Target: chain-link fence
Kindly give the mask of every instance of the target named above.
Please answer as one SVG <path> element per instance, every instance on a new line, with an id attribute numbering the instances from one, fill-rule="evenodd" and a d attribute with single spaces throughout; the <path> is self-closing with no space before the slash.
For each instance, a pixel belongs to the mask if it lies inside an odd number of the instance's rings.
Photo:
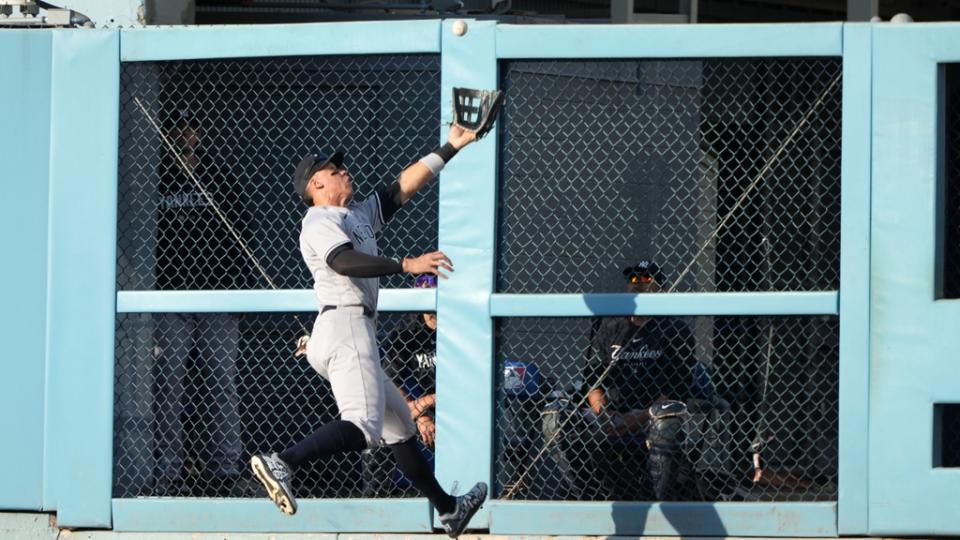
<path id="1" fill-rule="evenodd" d="M 304 358 L 293 358 L 294 342 L 303 330 L 296 318 L 310 322 L 316 314 L 126 314 L 118 317 L 116 341 L 114 497 L 160 496 L 173 497 L 197 496 L 240 497 L 264 496 L 248 468 L 250 454 L 284 450 L 339 414 L 327 381 L 314 372 Z M 419 496 L 395 467 L 388 448 L 369 452 L 344 454 L 297 470 L 293 486 L 298 498 Z M 380 313 L 378 330 L 386 368 L 411 398 L 433 392 L 435 336 L 421 321 L 420 314 Z M 422 447 L 427 459 L 432 462 L 432 450 Z"/>
<path id="2" fill-rule="evenodd" d="M 358 198 L 371 194 L 375 188 L 396 178 L 402 169 L 433 148 L 439 140 L 439 57 L 435 55 L 307 57 L 123 63 L 121 71 L 118 249 L 118 289 L 127 290 L 272 288 L 264 272 L 281 288 L 311 288 L 310 277 L 300 258 L 298 236 L 304 208 L 292 191 L 292 172 L 300 157 L 310 152 L 344 150 Z M 403 256 L 437 249 L 436 183 L 432 183 L 385 229 L 391 240 L 382 247 L 386 256 Z M 384 278 L 383 287 L 399 286 L 400 278 Z M 265 271 L 256 269 L 255 258 Z"/>
<path id="3" fill-rule="evenodd" d="M 814 59 L 718 59 L 615 61 L 513 61 L 501 63 L 501 88 L 507 93 L 501 125 L 500 203 L 498 291 L 512 293 L 608 292 L 617 290 L 615 273 L 640 259 L 653 259 L 664 269 L 667 283 L 677 291 L 752 291 L 837 290 L 839 283 L 840 150 L 841 134 L 841 60 L 818 57 Z"/>
<path id="4" fill-rule="evenodd" d="M 944 202 L 942 226 L 943 258 L 941 269 L 942 273 L 942 297 L 947 298 L 960 298 L 960 64 L 948 64 L 944 66 L 945 85 L 944 102 L 940 106 L 943 116 L 943 177 L 944 187 L 943 192 Z"/>
<path id="5" fill-rule="evenodd" d="M 679 291 L 834 290 L 839 284 L 840 61 L 835 59 L 735 59 L 720 60 L 504 62 L 501 86 L 508 93 L 502 123 L 498 291 L 527 293 L 620 291 L 619 269 L 645 257 L 659 262 L 663 285 Z M 699 317 L 687 319 L 659 318 L 636 325 L 628 319 L 526 318 L 498 320 L 497 361 L 505 371 L 497 386 L 497 491 L 501 497 L 526 499 L 829 500 L 836 498 L 837 323 L 835 318 Z M 361 197 L 436 144 L 439 127 L 439 57 L 420 55 L 282 58 L 125 63 L 121 73 L 120 180 L 118 231 L 118 287 L 122 290 L 233 289 L 310 288 L 296 242 L 303 208 L 290 189 L 290 174 L 301 154 L 342 148 Z M 327 384 L 290 351 L 301 325 L 289 314 L 128 314 L 117 317 L 115 496 L 258 496 L 245 467 L 249 454 L 288 446 L 337 414 Z M 384 497 L 412 495 L 385 451 L 338 457 L 297 474 L 296 489 L 300 497 Z M 389 359 L 388 371 L 410 396 L 432 391 L 433 345 L 416 316 L 381 315 L 381 342 Z M 424 252 L 437 246 L 435 183 L 388 227 L 387 256 Z M 629 412 L 662 396 L 688 402 L 678 439 L 647 450 L 649 423 Z M 599 415 L 577 405 L 594 384 L 607 404 Z M 661 374 L 645 365 L 654 357 L 685 359 Z M 401 287 L 402 277 L 392 277 L 382 286 Z"/>
<path id="6" fill-rule="evenodd" d="M 496 359 L 503 372 L 496 385 L 496 497 L 512 499 L 558 500 L 805 501 L 836 500 L 838 445 L 838 321 L 836 317 L 804 317 L 506 318 L 497 320 Z M 682 415 L 660 421 L 647 420 L 639 411 L 664 398 L 686 402 L 687 410 Z"/>

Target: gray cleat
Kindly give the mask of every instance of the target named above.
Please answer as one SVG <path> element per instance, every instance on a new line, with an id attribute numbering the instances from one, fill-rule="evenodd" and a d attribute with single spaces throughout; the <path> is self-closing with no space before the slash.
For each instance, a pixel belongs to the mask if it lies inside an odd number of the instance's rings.
<path id="1" fill-rule="evenodd" d="M 283 512 L 289 515 L 295 514 L 297 510 L 297 504 L 290 485 L 292 477 L 292 472 L 288 465 L 275 454 L 268 455 L 264 454 L 256 454 L 251 457 L 251 467 L 255 475 L 265 487 L 268 495 Z"/>
<path id="2" fill-rule="evenodd" d="M 486 499 L 488 491 L 487 483 L 479 482 L 464 495 L 456 497 L 456 505 L 454 511 L 448 514 L 441 514 L 439 518 L 447 535 L 452 538 L 456 538 L 461 535 L 466 528 L 474 514 L 481 508 Z"/>

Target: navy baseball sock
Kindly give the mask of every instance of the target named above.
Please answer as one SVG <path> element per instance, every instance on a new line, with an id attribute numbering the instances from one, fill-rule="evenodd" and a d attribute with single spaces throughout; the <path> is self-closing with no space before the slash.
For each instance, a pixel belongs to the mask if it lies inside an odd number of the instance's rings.
<path id="1" fill-rule="evenodd" d="M 367 442 L 363 433 L 356 425 L 348 421 L 336 420 L 325 425 L 292 447 L 279 454 L 280 458 L 291 467 L 295 469 L 309 462 L 343 452 L 364 450 L 367 446 Z"/>
<path id="2" fill-rule="evenodd" d="M 455 510 L 456 499 L 448 494 L 440 487 L 427 462 L 420 452 L 415 437 L 399 444 L 389 445 L 399 468 L 415 487 L 429 499 L 441 514 L 447 514 Z"/>

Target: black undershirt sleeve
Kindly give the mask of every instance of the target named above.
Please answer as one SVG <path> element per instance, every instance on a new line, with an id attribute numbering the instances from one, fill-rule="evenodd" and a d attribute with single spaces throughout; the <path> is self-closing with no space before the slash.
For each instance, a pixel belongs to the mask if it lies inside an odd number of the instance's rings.
<path id="1" fill-rule="evenodd" d="M 333 249 L 327 257 L 326 263 L 338 274 L 350 277 L 377 277 L 401 273 L 404 271 L 400 262 L 385 257 L 369 255 L 356 251 L 349 242 Z"/>
<path id="2" fill-rule="evenodd" d="M 391 218 L 402 205 L 400 186 L 399 181 L 395 181 L 388 186 L 377 189 L 377 195 L 379 199 L 384 223 L 390 220 Z"/>

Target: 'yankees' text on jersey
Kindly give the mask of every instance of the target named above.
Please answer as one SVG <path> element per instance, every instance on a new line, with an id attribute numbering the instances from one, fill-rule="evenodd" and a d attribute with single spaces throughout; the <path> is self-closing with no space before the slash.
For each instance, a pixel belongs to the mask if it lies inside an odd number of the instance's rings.
<path id="1" fill-rule="evenodd" d="M 593 339 L 591 357 L 585 369 L 584 377 L 588 385 L 593 385 L 611 364 L 610 372 L 600 386 L 604 391 L 611 408 L 621 411 L 646 408 L 662 395 L 672 399 L 685 400 L 689 398 L 694 381 L 696 360 L 692 333 L 686 324 L 676 318 L 652 318 L 641 326 L 634 325 L 628 317 L 604 320 Z"/>
<path id="2" fill-rule="evenodd" d="M 231 233 L 225 221 L 241 236 L 246 236 L 245 225 L 250 219 L 242 205 L 242 197 L 235 193 L 226 192 L 233 186 L 234 178 L 229 174 L 214 174 L 211 168 L 206 167 L 204 156 L 198 151 L 200 162 L 192 171 L 194 178 L 190 178 L 174 158 L 166 155 L 162 161 L 160 179 L 157 191 L 157 219 L 155 252 L 157 288 L 161 290 L 186 289 L 222 289 L 248 286 L 251 270 L 238 241 Z M 215 207 L 221 212 L 218 216 Z"/>
<path id="3" fill-rule="evenodd" d="M 428 327 L 424 322 L 421 315 L 417 314 L 407 324 L 390 334 L 385 349 L 384 370 L 409 397 L 418 397 L 422 395 L 435 393 L 436 335 L 436 331 Z"/>

